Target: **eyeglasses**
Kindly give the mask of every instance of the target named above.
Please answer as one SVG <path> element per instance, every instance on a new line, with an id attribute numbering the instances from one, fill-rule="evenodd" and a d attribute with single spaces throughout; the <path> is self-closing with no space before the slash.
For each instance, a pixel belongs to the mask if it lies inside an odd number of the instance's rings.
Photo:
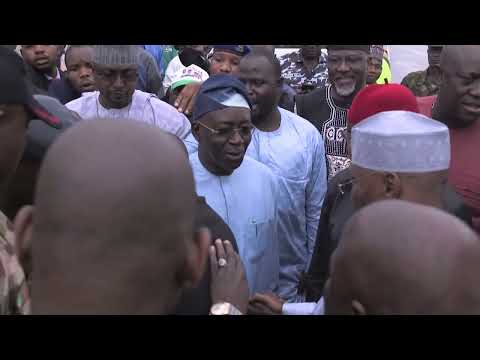
<path id="1" fill-rule="evenodd" d="M 339 191 L 342 196 L 345 195 L 346 192 L 350 190 L 353 184 L 358 181 L 359 178 L 365 178 L 370 176 L 377 175 L 377 173 L 369 173 L 371 174 L 367 174 L 361 177 L 353 178 L 354 177 L 350 178 L 350 179 L 338 184 L 337 187 Z"/>
<path id="2" fill-rule="evenodd" d="M 234 134 L 236 132 L 243 138 L 245 138 L 251 136 L 251 134 L 253 127 L 252 125 L 245 125 L 238 128 L 213 129 L 207 126 L 198 120 L 197 123 L 208 130 L 213 134 L 226 139 L 230 139 Z"/>

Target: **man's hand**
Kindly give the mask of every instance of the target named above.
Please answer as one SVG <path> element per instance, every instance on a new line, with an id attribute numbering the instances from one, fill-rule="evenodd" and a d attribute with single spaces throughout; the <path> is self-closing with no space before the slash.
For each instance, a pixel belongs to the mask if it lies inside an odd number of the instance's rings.
<path id="1" fill-rule="evenodd" d="M 255 296 L 249 301 L 248 312 L 249 315 L 281 315 L 284 301 L 275 295 L 273 294 L 255 294 Z"/>
<path id="2" fill-rule="evenodd" d="M 192 114 L 195 98 L 196 95 L 200 89 L 201 83 L 196 82 L 185 85 L 175 101 L 174 105 L 179 112 L 183 113 L 188 116 L 188 115 Z"/>
<path id="3" fill-rule="evenodd" d="M 230 242 L 217 239 L 214 246 L 211 246 L 209 250 L 210 256 L 211 278 L 211 294 L 212 304 L 223 302 L 229 303 L 235 306 L 242 314 L 246 314 L 248 303 L 249 294 L 248 285 L 243 264 L 239 256 L 234 250 Z"/>

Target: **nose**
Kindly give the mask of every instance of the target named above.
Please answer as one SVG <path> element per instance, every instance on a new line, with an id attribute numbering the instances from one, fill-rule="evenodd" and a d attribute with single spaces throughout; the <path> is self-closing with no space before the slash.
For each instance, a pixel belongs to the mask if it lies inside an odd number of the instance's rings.
<path id="1" fill-rule="evenodd" d="M 243 138 L 240 135 L 238 130 L 234 130 L 233 133 L 229 139 L 229 142 L 232 144 L 236 145 L 243 144 L 244 142 Z"/>
<path id="2" fill-rule="evenodd" d="M 470 94 L 471 95 L 475 97 L 480 98 L 480 79 L 475 79 L 477 80 L 473 83 L 471 88 L 469 92 Z"/>
<path id="3" fill-rule="evenodd" d="M 34 51 L 36 55 L 39 55 L 45 53 L 45 49 L 43 45 L 35 45 L 34 47 Z"/>
<path id="4" fill-rule="evenodd" d="M 224 73 L 231 73 L 232 69 L 230 64 L 228 63 L 230 62 L 223 62 L 220 68 L 220 71 Z"/>
<path id="5" fill-rule="evenodd" d="M 80 70 L 80 75 L 79 73 L 80 78 L 86 78 L 91 76 L 92 74 L 92 69 L 86 67 L 82 67 Z"/>
<path id="6" fill-rule="evenodd" d="M 350 66 L 349 66 L 344 58 L 340 61 L 339 67 L 337 69 L 338 71 L 343 72 L 348 72 L 350 70 Z"/>
<path id="7" fill-rule="evenodd" d="M 125 86 L 125 83 L 120 74 L 117 74 L 113 83 L 113 87 L 116 88 L 121 88 Z"/>

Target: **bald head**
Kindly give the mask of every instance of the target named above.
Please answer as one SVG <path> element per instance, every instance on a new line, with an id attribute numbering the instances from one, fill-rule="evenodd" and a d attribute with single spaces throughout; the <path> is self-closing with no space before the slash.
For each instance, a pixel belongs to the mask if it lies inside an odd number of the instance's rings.
<path id="1" fill-rule="evenodd" d="M 440 65 L 442 72 L 442 82 L 439 91 L 436 104 L 432 112 L 432 117 L 447 124 L 450 128 L 456 128 L 467 127 L 480 119 L 480 45 L 448 45 L 443 48 Z"/>
<path id="2" fill-rule="evenodd" d="M 480 240 L 464 223 L 444 212 L 434 208 L 397 200 L 377 202 L 357 212 L 346 226 L 340 242 L 331 263 L 331 275 L 325 295 L 327 314 L 352 314 L 356 311 L 369 314 L 469 314 L 480 313 L 480 292 L 477 285 L 477 277 L 480 272 Z"/>
<path id="3" fill-rule="evenodd" d="M 184 149 L 175 137 L 156 128 L 139 122 L 102 120 L 81 123 L 66 132 L 49 150 L 40 171 L 35 201 L 36 207 L 33 229 L 33 307 L 35 313 L 162 313 L 172 306 L 184 278 L 184 268 L 193 239 L 193 228 L 195 196 L 193 177 Z"/>

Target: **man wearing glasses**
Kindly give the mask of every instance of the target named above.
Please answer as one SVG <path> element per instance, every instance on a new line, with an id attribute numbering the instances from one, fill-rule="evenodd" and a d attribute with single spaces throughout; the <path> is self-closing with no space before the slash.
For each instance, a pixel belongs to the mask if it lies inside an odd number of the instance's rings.
<path id="1" fill-rule="evenodd" d="M 245 152 L 251 140 L 251 104 L 244 84 L 234 76 L 221 74 L 211 77 L 202 84 L 196 99 L 192 119 L 192 132 L 198 143 L 198 151 L 190 155 L 190 159 L 198 195 L 205 197 L 207 204 L 219 214 L 235 235 L 241 259 L 245 266 L 250 293 L 276 291 L 279 277 L 279 258 L 277 234 L 277 197 L 281 196 L 277 190 L 277 179 L 266 166 L 246 156 Z"/>
<path id="2" fill-rule="evenodd" d="M 78 113 L 83 120 L 89 120 L 101 118 L 118 118 L 145 122 L 158 127 L 183 139 L 190 133 L 190 123 L 186 117 L 176 111 L 173 107 L 162 101 L 152 94 L 135 89 L 138 78 L 139 60 L 139 54 L 136 46 L 120 45 L 110 45 L 108 46 L 96 46 L 94 57 L 94 75 L 96 86 L 98 90 L 66 104 L 69 109 Z"/>

